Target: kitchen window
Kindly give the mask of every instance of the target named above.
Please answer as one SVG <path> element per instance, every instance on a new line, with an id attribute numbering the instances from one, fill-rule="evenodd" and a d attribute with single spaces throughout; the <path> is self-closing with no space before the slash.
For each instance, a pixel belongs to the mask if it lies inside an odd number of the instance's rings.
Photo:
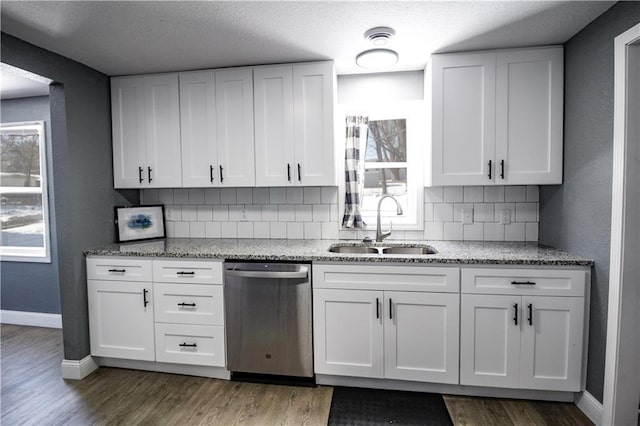
<path id="1" fill-rule="evenodd" d="M 3 261 L 50 262 L 50 247 L 47 196 L 45 142 L 44 121 L 36 122 L 8 123 L 0 124 L 0 208 L 1 234 L 0 256 Z"/>
<path id="2" fill-rule="evenodd" d="M 366 145 L 361 148 L 365 169 L 361 213 L 367 229 L 375 229 L 377 222 L 377 207 L 381 196 L 386 194 L 394 196 L 402 206 L 403 214 L 398 217 L 395 204 L 391 199 L 382 202 L 381 216 L 383 228 L 388 227 L 389 221 L 393 222 L 394 229 L 405 230 L 423 230 L 423 147 L 426 143 L 425 123 L 427 116 L 423 101 L 405 101 L 378 105 L 342 105 L 340 125 L 344 127 L 345 117 L 349 115 L 363 115 L 368 117 L 368 133 Z M 340 181 L 340 212 L 344 212 L 344 181 Z M 344 141 L 343 135 L 339 140 Z M 344 135 L 344 128 L 340 133 Z"/>

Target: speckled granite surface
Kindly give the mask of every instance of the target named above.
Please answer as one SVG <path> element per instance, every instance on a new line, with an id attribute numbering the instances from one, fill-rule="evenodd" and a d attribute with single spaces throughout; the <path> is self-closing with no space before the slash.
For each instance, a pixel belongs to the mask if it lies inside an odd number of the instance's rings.
<path id="1" fill-rule="evenodd" d="M 358 242 L 347 240 L 290 240 L 268 239 L 177 239 L 121 244 L 115 244 L 86 251 L 86 255 L 159 257 L 178 258 L 214 258 L 232 260 L 254 260 L 299 262 L 318 261 L 420 263 L 459 264 L 490 264 L 591 266 L 593 261 L 558 250 L 533 243 L 507 242 L 402 241 L 386 240 L 382 243 L 373 243 L 372 246 L 406 246 L 415 244 L 422 245 L 428 244 L 436 249 L 439 253 L 426 255 L 406 254 L 358 254 L 332 253 L 327 250 L 332 245 L 362 245 Z"/>

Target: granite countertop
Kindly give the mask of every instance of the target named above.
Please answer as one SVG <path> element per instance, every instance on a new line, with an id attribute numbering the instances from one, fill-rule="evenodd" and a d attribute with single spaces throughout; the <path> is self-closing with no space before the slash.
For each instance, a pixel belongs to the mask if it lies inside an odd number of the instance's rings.
<path id="1" fill-rule="evenodd" d="M 271 239 L 206 239 L 171 238 L 163 240 L 134 243 L 114 244 L 86 251 L 85 255 L 185 258 L 213 258 L 231 260 L 254 260 L 304 262 L 312 261 L 317 262 L 383 262 L 406 263 L 543 265 L 572 266 L 592 266 L 594 261 L 535 243 L 511 242 L 413 241 L 400 241 L 386 240 L 381 243 L 371 243 L 375 246 L 385 246 L 429 245 L 435 248 L 439 253 L 426 255 L 406 254 L 360 254 L 332 253 L 327 250 L 332 244 L 347 245 L 361 245 L 360 241 L 348 240 L 293 240 Z"/>

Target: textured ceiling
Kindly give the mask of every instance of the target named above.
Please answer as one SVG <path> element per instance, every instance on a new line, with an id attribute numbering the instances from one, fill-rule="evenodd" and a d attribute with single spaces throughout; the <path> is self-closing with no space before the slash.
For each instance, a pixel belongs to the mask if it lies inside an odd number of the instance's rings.
<path id="1" fill-rule="evenodd" d="M 7 99 L 28 97 L 49 95 L 49 88 L 50 80 L 41 77 L 29 72 L 1 63 L 0 66 L 0 99 Z"/>
<path id="2" fill-rule="evenodd" d="M 400 61 L 387 71 L 423 69 L 430 53 L 439 52 L 527 46 L 563 43 L 616 2 L 580 1 L 327 1 L 165 1 L 111 2 L 89 1 L 62 2 L 50 1 L 39 2 L 2 0 L 2 31 L 85 64 L 109 75 L 119 75 L 327 59 L 334 59 L 339 75 L 364 72 L 355 65 L 354 58 L 358 53 L 371 47 L 363 38 L 363 32 L 374 26 L 392 26 L 397 34 L 389 46 L 399 53 Z"/>

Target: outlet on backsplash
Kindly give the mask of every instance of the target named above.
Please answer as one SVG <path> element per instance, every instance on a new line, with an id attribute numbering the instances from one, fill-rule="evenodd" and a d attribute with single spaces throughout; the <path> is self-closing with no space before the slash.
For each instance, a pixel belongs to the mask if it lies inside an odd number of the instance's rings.
<path id="1" fill-rule="evenodd" d="M 511 224 L 511 211 L 508 209 L 503 209 L 502 211 L 501 209 L 500 220 L 500 224 L 505 225 Z"/>

